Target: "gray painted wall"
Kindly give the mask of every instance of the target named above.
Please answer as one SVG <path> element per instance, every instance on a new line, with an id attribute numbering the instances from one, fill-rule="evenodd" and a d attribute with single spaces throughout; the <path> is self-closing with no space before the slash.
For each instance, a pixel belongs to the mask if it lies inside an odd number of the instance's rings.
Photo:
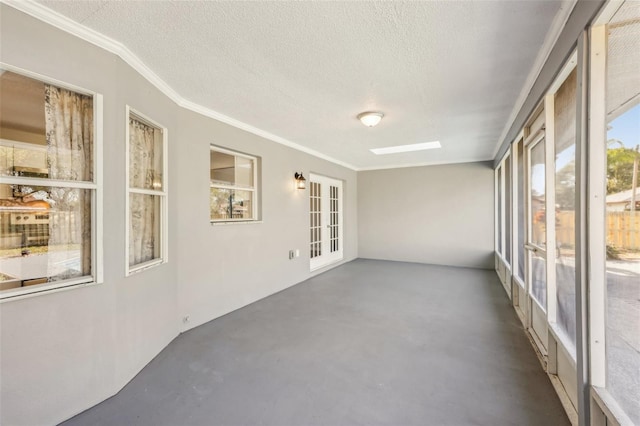
<path id="1" fill-rule="evenodd" d="M 345 259 L 352 260 L 357 257 L 357 172 L 265 140 L 238 129 L 186 110 L 180 110 L 180 140 L 181 148 L 177 154 L 177 166 L 180 171 L 177 184 L 177 204 L 190 207 L 179 209 L 177 250 L 175 254 L 179 267 L 178 290 L 180 317 L 189 316 L 189 321 L 183 327 L 191 328 L 297 283 L 309 277 L 309 192 L 294 189 L 293 174 L 301 170 L 308 180 L 310 172 L 327 175 L 344 181 Z M 210 225 L 209 220 L 209 147 L 211 143 L 262 157 L 262 223 L 239 225 Z M 299 249 L 301 257 L 293 260 L 287 258 L 290 249 Z"/>
<path id="2" fill-rule="evenodd" d="M 323 174 L 345 180 L 345 262 L 357 257 L 357 173 L 283 146 L 178 107 L 119 58 L 95 46 L 41 22 L 0 3 L 0 61 L 104 95 L 104 242 L 104 283 L 0 303 L 0 424 L 12 425 L 55 424 L 113 395 L 180 332 L 309 278 L 307 192 L 293 190 L 293 173 L 299 171 Z M 125 278 L 125 152 L 126 104 L 169 128 L 169 263 Z M 262 156 L 263 224 L 210 226 L 208 212 L 209 143 L 213 143 Z M 301 250 L 301 258 L 288 260 L 288 249 Z M 182 323 L 187 314 L 191 321 Z"/>
<path id="3" fill-rule="evenodd" d="M 358 177 L 358 193 L 359 257 L 492 269 L 494 265 L 493 259 L 494 243 L 493 225 L 494 221 L 494 173 L 489 162 L 484 162 L 359 172 Z"/>

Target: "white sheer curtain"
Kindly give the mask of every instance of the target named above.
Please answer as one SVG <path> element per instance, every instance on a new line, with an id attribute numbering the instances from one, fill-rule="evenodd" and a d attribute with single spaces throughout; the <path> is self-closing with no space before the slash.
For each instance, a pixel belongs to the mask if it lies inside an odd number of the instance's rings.
<path id="1" fill-rule="evenodd" d="M 81 181 L 91 181 L 93 172 L 93 101 L 92 97 L 49 85 L 45 85 L 45 132 L 46 130 L 48 174 L 50 179 Z M 51 187 L 49 196 L 52 201 L 49 224 L 49 251 L 55 254 L 68 265 L 63 272 L 50 276 L 49 281 L 62 280 L 77 276 L 83 276 L 91 274 L 91 191 L 84 189 Z"/>
<path id="2" fill-rule="evenodd" d="M 157 196 L 130 193 L 130 225 L 129 248 L 129 265 L 131 266 L 151 260 L 157 257 L 156 231 L 159 223 L 159 209 L 156 210 Z M 156 162 L 155 151 L 156 129 L 131 117 L 129 121 L 130 142 L 130 180 L 129 184 L 131 188 L 154 190 L 154 186 L 162 177 L 156 176 L 155 167 Z"/>

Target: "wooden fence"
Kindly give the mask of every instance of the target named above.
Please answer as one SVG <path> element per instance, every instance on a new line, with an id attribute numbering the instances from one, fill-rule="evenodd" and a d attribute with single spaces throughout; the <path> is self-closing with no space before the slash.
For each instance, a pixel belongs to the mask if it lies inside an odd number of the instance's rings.
<path id="1" fill-rule="evenodd" d="M 13 211 L 0 211 L 0 250 L 9 249 L 16 249 L 34 246 L 45 246 L 49 245 L 50 229 L 55 228 L 65 244 L 80 244 L 82 241 L 82 234 L 80 216 L 74 212 L 57 212 L 53 211 L 41 212 L 47 219 L 42 219 L 37 223 L 21 224 L 17 217 L 33 214 L 32 212 Z"/>
<path id="2" fill-rule="evenodd" d="M 607 245 L 626 250 L 640 250 L 640 211 L 630 212 L 606 212 L 606 229 Z M 556 238 L 560 247 L 575 247 L 574 219 L 574 211 L 560 211 L 556 213 Z"/>
<path id="3" fill-rule="evenodd" d="M 634 212 L 607 212 L 607 244 L 619 248 L 631 250 L 640 250 L 640 212 L 636 211 Z"/>

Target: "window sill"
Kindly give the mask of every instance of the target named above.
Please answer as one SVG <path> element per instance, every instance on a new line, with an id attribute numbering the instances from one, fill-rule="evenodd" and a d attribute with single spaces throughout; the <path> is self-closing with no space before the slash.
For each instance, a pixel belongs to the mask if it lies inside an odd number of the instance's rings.
<path id="1" fill-rule="evenodd" d="M 257 224 L 261 224 L 264 222 L 261 220 L 239 220 L 235 221 L 210 221 L 211 226 L 217 226 L 236 225 L 244 225 Z"/>
<path id="2" fill-rule="evenodd" d="M 143 263 L 137 265 L 128 269 L 126 276 L 131 276 L 141 272 L 155 267 L 163 264 L 168 263 L 163 259 L 153 259 L 153 260 Z"/>
<path id="3" fill-rule="evenodd" d="M 58 292 L 101 284 L 92 278 L 94 277 L 85 277 L 77 279 L 56 283 L 43 284 L 42 287 L 19 287 L 15 289 L 7 290 L 3 291 L 0 295 L 0 303 L 4 303 L 17 300 L 21 300 L 37 296 L 41 296 Z"/>

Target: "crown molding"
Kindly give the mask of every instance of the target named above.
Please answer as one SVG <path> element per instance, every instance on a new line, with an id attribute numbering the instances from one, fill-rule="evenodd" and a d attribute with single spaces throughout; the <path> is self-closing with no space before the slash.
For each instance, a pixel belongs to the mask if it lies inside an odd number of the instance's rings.
<path id="1" fill-rule="evenodd" d="M 123 44 L 75 21 L 32 0 L 0 0 L 0 2 L 94 45 L 118 56 L 159 90 L 179 106 L 186 109 L 219 121 L 282 145 L 355 171 L 359 171 L 357 167 L 291 141 L 198 104 L 184 98 L 152 70 L 130 50 Z"/>
<path id="2" fill-rule="evenodd" d="M 243 130 L 285 146 L 350 169 L 356 171 L 360 170 L 357 167 L 309 148 L 295 143 L 266 131 L 257 128 L 240 121 L 219 113 L 215 111 L 190 101 L 182 99 L 181 101 L 177 102 L 179 106 L 189 110 L 219 121 L 223 122 L 239 129 Z"/>
<path id="3" fill-rule="evenodd" d="M 493 157 L 482 159 L 474 159 L 451 162 L 449 161 L 445 161 L 423 162 L 407 164 L 400 164 L 380 166 L 365 167 L 357 169 L 358 172 L 365 171 L 371 171 L 393 169 L 397 169 L 417 167 L 433 166 L 444 165 L 448 165 L 463 164 L 481 162 L 488 162 L 493 161 Z"/>
<path id="4" fill-rule="evenodd" d="M 578 0 L 564 0 L 559 13 L 555 16 L 553 21 L 535 60 L 533 67 L 529 73 L 500 136 L 496 143 L 496 146 L 493 153 L 494 160 L 503 144 L 503 142 L 532 89 L 562 32 L 562 30 L 566 24 Z"/>

